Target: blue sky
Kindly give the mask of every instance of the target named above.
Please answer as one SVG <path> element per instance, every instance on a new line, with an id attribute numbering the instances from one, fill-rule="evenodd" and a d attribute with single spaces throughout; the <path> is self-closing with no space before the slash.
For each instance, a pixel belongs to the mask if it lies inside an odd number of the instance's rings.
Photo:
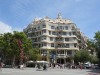
<path id="1" fill-rule="evenodd" d="M 35 17 L 42 18 L 46 16 L 49 16 L 51 18 L 56 18 L 58 13 L 60 12 L 61 13 L 63 18 L 71 19 L 77 26 L 87 37 L 92 38 L 93 38 L 94 34 L 99 30 L 100 30 L 100 23 L 99 25 L 100 19 L 100 0 L 0 0 L 0 33 L 8 32 L 12 32 L 14 30 L 22 31 L 28 24 L 32 22 L 32 21 Z"/>

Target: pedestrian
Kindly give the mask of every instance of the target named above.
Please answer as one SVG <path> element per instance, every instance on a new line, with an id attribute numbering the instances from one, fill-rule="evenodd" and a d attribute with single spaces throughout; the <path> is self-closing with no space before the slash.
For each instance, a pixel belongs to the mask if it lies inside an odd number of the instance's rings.
<path id="1" fill-rule="evenodd" d="M 43 66 L 43 70 L 47 70 L 47 68 L 45 64 Z"/>
<path id="2" fill-rule="evenodd" d="M 0 70 L 2 70 L 2 63 L 0 61 Z"/>
<path id="3" fill-rule="evenodd" d="M 82 71 L 82 64 L 80 64 L 80 68 Z"/>
<path id="4" fill-rule="evenodd" d="M 66 64 L 64 64 L 64 68 L 66 68 Z"/>
<path id="5" fill-rule="evenodd" d="M 40 69 L 41 69 L 40 64 L 37 64 L 37 68 Z"/>

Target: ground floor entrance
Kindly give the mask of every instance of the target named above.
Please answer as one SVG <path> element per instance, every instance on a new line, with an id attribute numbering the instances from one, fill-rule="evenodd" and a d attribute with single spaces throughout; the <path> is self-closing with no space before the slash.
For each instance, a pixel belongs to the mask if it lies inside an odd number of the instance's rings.
<path id="1" fill-rule="evenodd" d="M 56 59 L 48 58 L 47 60 L 47 58 L 48 57 L 44 56 L 43 55 L 42 60 L 47 61 L 48 61 L 48 59 L 49 59 L 49 62 L 51 63 L 60 64 L 73 63 L 73 62 L 75 60 L 71 59 L 71 57 L 65 58 L 54 58 Z"/>
<path id="2" fill-rule="evenodd" d="M 72 63 L 72 59 L 70 58 L 57 58 L 57 61 L 55 61 L 59 64 L 61 64 Z"/>

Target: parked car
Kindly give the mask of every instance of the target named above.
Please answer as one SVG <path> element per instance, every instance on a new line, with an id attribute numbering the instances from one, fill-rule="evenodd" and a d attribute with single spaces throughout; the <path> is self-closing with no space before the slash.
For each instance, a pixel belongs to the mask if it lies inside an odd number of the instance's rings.
<path id="1" fill-rule="evenodd" d="M 94 69 L 100 69 L 100 66 L 97 64 L 95 64 L 94 67 Z"/>
<path id="2" fill-rule="evenodd" d="M 88 62 L 84 64 L 84 66 L 86 69 L 90 69 L 92 65 L 90 62 Z"/>
<path id="3" fill-rule="evenodd" d="M 3 68 L 12 68 L 12 65 L 4 65 Z"/>

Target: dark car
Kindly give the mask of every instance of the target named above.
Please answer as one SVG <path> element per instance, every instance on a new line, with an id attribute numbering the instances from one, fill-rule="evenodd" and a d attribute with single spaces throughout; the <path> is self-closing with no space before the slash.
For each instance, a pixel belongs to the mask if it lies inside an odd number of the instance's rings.
<path id="1" fill-rule="evenodd" d="M 95 64 L 94 67 L 94 69 L 100 69 L 100 66 L 97 64 Z"/>

